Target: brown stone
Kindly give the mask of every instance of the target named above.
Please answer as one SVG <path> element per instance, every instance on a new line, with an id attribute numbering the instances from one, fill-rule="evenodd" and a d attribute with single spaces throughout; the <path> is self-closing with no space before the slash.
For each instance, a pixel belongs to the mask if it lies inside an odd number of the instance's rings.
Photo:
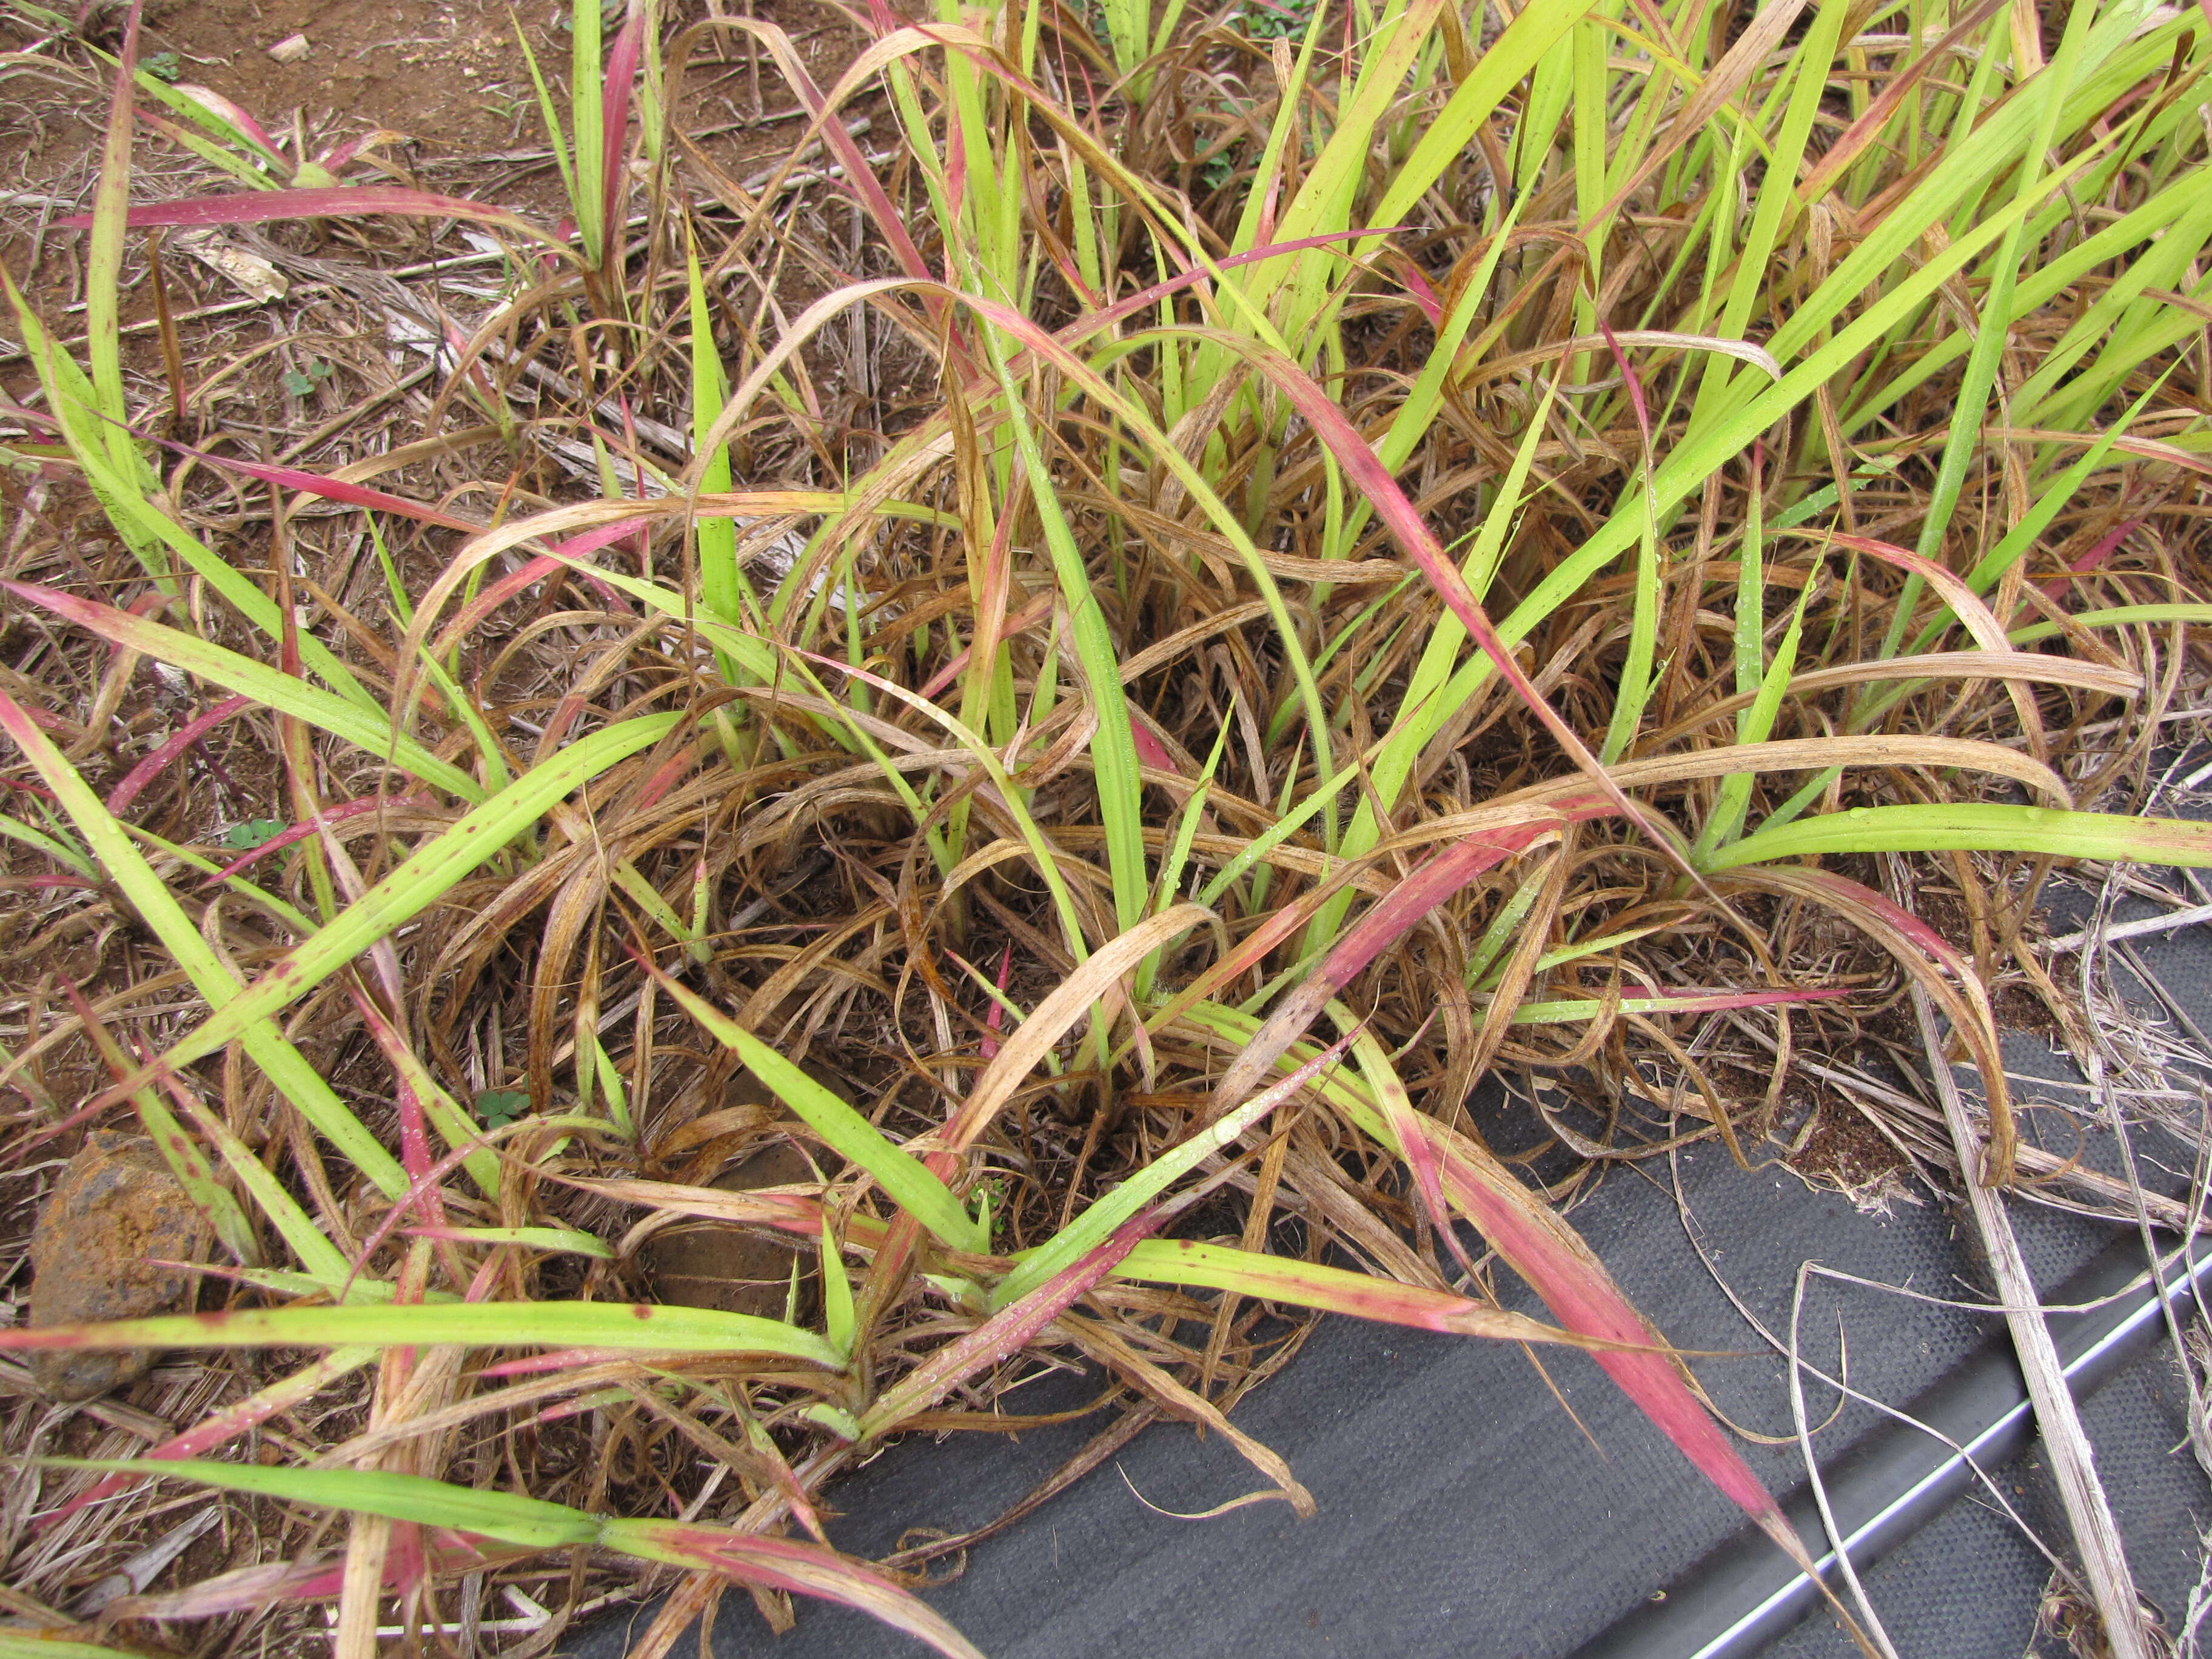
<path id="1" fill-rule="evenodd" d="M 198 1274 L 153 1265 L 154 1259 L 187 1262 L 204 1258 L 211 1242 L 210 1228 L 149 1139 L 121 1130 L 93 1130 L 45 1202 L 33 1233 L 29 1325 L 35 1328 L 139 1317 L 191 1310 L 196 1300 Z M 31 1369 L 42 1390 L 56 1400 L 88 1401 L 140 1379 L 152 1365 L 151 1351 L 42 1351 L 31 1355 Z"/>
<path id="2" fill-rule="evenodd" d="M 765 1231 L 707 1218 L 688 1218 L 653 1234 L 641 1251 L 655 1297 L 662 1304 L 721 1310 L 780 1319 L 785 1316 L 793 1265 L 805 1254 Z M 709 1183 L 722 1190 L 740 1191 L 811 1182 L 817 1178 L 804 1153 L 789 1140 L 777 1140 L 743 1160 Z M 802 1269 L 800 1316 L 805 1316 L 811 1294 L 811 1269 Z"/>

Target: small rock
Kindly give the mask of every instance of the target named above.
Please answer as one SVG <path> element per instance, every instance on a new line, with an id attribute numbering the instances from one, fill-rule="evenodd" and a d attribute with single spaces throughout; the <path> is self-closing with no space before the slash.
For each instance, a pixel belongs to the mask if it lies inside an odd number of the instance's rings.
<path id="1" fill-rule="evenodd" d="M 654 1234 L 643 1247 L 646 1264 L 657 1299 L 665 1304 L 716 1310 L 781 1320 L 786 1313 L 793 1265 L 802 1253 L 766 1231 L 696 1217 L 682 1220 Z M 768 1146 L 710 1182 L 722 1190 L 742 1191 L 815 1181 L 813 1170 L 799 1148 L 786 1139 Z M 802 1316 L 810 1297 L 810 1285 L 801 1282 Z"/>
<path id="2" fill-rule="evenodd" d="M 702 1218 L 691 1218 L 673 1224 L 650 1237 L 641 1251 L 654 1295 L 662 1304 L 721 1310 L 781 1319 L 786 1312 L 793 1265 L 807 1255 L 770 1232 Z M 800 1147 L 787 1139 L 765 1144 L 707 1183 L 722 1190 L 745 1191 L 817 1181 L 816 1172 Z M 762 1106 L 781 1114 L 780 1103 L 748 1071 L 733 1079 L 725 1099 L 728 1106 Z M 813 1273 L 811 1265 L 802 1269 L 800 1316 L 805 1316 L 812 1298 Z"/>
<path id="3" fill-rule="evenodd" d="M 46 1200 L 33 1230 L 29 1325 L 35 1328 L 191 1311 L 196 1298 L 197 1274 L 153 1265 L 152 1259 L 189 1261 L 203 1259 L 211 1244 L 210 1229 L 149 1139 L 117 1129 L 93 1130 Z M 151 1351 L 42 1351 L 31 1355 L 31 1369 L 41 1389 L 57 1401 L 78 1401 L 92 1399 L 142 1378 L 151 1366 Z"/>
<path id="4" fill-rule="evenodd" d="M 310 53 L 310 44 L 304 33 L 295 33 L 279 41 L 267 49 L 267 56 L 279 64 L 289 64 L 303 59 Z"/>

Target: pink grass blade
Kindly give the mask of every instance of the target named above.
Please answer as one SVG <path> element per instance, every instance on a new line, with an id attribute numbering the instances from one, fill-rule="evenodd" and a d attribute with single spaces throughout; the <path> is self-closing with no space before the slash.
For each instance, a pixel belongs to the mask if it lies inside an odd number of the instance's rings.
<path id="1" fill-rule="evenodd" d="M 103 1611 L 109 1619 L 198 1620 L 264 1608 L 279 1601 L 336 1600 L 342 1591 L 345 1571 L 342 1563 L 313 1557 L 289 1562 L 273 1562 L 233 1571 L 172 1592 L 118 1598 Z M 506 1546 L 463 1543 L 451 1534 L 436 1539 L 425 1553 L 429 1571 L 441 1575 L 453 1575 L 503 1565 L 526 1558 L 529 1552 Z M 388 1564 L 384 1576 L 386 1591 L 397 1594 L 399 1589 L 396 1564 Z M 66 1654 L 52 1656 L 50 1659 L 72 1659 Z"/>
<path id="2" fill-rule="evenodd" d="M 216 1449 L 277 1414 L 290 1410 L 375 1358 L 374 1349 L 359 1346 L 335 1350 L 299 1370 L 226 1407 L 185 1431 L 155 1445 L 141 1455 L 146 1460 L 165 1461 L 193 1459 Z M 42 1532 L 83 1508 L 118 1491 L 132 1478 L 125 1473 L 109 1474 L 58 1510 L 41 1517 L 36 1526 Z"/>
<path id="3" fill-rule="evenodd" d="M 823 1212 L 818 1199 L 772 1191 L 738 1191 L 623 1178 L 598 1180 L 555 1176 L 565 1184 L 619 1203 L 769 1228 L 805 1239 L 818 1239 Z M 849 1241 L 871 1249 L 880 1249 L 888 1231 L 885 1223 L 856 1213 L 840 1221 Z"/>
<path id="4" fill-rule="evenodd" d="M 1532 846 L 1540 838 L 1569 822 L 1607 815 L 1613 810 L 1607 803 L 1589 800 L 1532 816 L 1531 822 L 1484 830 L 1432 856 L 1359 918 L 1253 1037 L 1216 1086 L 1210 1111 L 1216 1115 L 1235 1105 L 1313 1022 L 1323 1007 L 1379 954 L 1476 876 Z"/>
<path id="5" fill-rule="evenodd" d="M 1881 89 L 1806 173 L 1796 189 L 1800 202 L 1808 205 L 1819 200 L 1889 126 L 1901 104 L 1929 71 L 1952 61 L 1953 55 L 2006 5 L 2008 0 L 1981 0 L 1955 21 L 1947 34 L 1887 79 Z M 2212 20 L 2212 6 L 2208 6 L 2208 20 Z"/>
<path id="6" fill-rule="evenodd" d="M 1126 1221 L 1104 1240 L 1031 1291 L 953 1341 L 936 1350 L 884 1394 L 858 1423 L 864 1442 L 894 1431 L 904 1419 L 934 1404 L 966 1378 L 1010 1357 L 1036 1339 L 1077 1300 L 1109 1276 L 1128 1251 L 1166 1219 L 1165 1206 L 1157 1206 Z"/>
<path id="7" fill-rule="evenodd" d="M 1449 1197 L 1567 1328 L 1621 1346 L 1594 1354 L 1596 1362 L 1702 1473 L 1802 1565 L 1805 1553 L 1772 1498 L 1687 1385 L 1675 1362 L 1658 1351 L 1665 1346 L 1577 1234 L 1486 1150 L 1425 1118 L 1422 1127 L 1437 1148 L 1443 1183 Z"/>
<path id="8" fill-rule="evenodd" d="M 1607 323 L 1600 319 L 1600 330 L 1609 352 L 1621 373 L 1630 398 L 1632 412 L 1641 443 L 1647 477 L 1653 463 L 1651 426 L 1644 388 L 1641 379 L 1623 349 L 1619 337 Z"/>
<path id="9" fill-rule="evenodd" d="M 755 25 L 754 30 L 769 47 L 791 87 L 810 114 L 813 129 L 807 138 L 824 141 L 845 172 L 845 184 L 865 207 L 902 267 L 911 277 L 927 280 L 931 275 L 927 261 L 907 227 L 906 219 L 885 191 L 863 152 L 798 54 L 790 38 L 779 29 Z M 844 74 L 838 89 L 845 92 L 873 76 L 880 64 L 912 48 L 896 36 L 870 47 Z"/>
<path id="10" fill-rule="evenodd" d="M 249 697 L 236 694 L 199 714 L 134 766 L 105 802 L 109 812 L 120 816 L 143 789 L 212 729 L 254 705 Z"/>
<path id="11" fill-rule="evenodd" d="M 433 649 L 433 655 L 443 656 L 499 607 L 532 586 L 565 569 L 574 571 L 592 588 L 595 597 L 617 615 L 628 617 L 636 614 L 629 603 L 599 578 L 586 562 L 589 555 L 649 526 L 651 520 L 644 516 L 620 520 L 554 544 L 551 552 L 532 556 L 514 569 L 484 586 L 473 600 L 449 623 Z"/>
<path id="12" fill-rule="evenodd" d="M 1921 919 L 1879 892 L 1832 872 L 1791 864 L 1737 871 L 1729 878 L 1766 891 L 1810 901 L 1833 910 L 1886 951 L 1928 993 L 1968 1047 L 1982 1075 L 1985 1105 L 1990 1121 L 1990 1155 L 1984 1178 L 1995 1185 L 2009 1179 L 2017 1138 L 1999 1035 L 1987 989 L 1966 957 Z"/>
<path id="13" fill-rule="evenodd" d="M 27 583 L 0 582 L 0 588 L 55 612 L 112 643 L 167 662 L 249 696 L 282 715 L 296 716 L 398 766 L 418 778 L 472 801 L 482 801 L 485 793 L 472 777 L 393 730 L 388 720 L 295 675 L 284 673 L 192 634 L 70 594 Z"/>
<path id="14" fill-rule="evenodd" d="M 2142 526 L 2144 520 L 2136 519 L 2123 522 L 2067 567 L 2065 574 L 2042 584 L 2041 590 L 2046 597 L 2055 601 L 2060 599 L 2068 586 L 2067 576 L 2084 574 L 2100 568 L 2131 533 Z"/>
<path id="15" fill-rule="evenodd" d="M 346 987 L 366 1027 L 394 1073 L 401 1089 L 412 1095 L 484 1195 L 496 1201 L 501 1189 L 501 1168 L 498 1155 L 458 1105 L 453 1103 L 380 1009 L 356 984 Z M 422 1179 L 410 1171 L 410 1181 Z"/>
<path id="16" fill-rule="evenodd" d="M 611 47 L 606 65 L 602 106 L 602 198 L 601 223 L 605 260 L 614 261 L 622 258 L 623 223 L 617 212 L 623 179 L 629 110 L 641 58 L 645 18 L 644 8 L 634 3 Z"/>
<path id="17" fill-rule="evenodd" d="M 1803 536 L 1827 542 L 1878 558 L 1923 580 L 1951 607 L 1984 651 L 2002 652 L 2010 648 L 2001 624 L 1980 597 L 1949 568 L 1899 545 L 1872 538 L 1809 525 L 1774 533 Z"/>
<path id="18" fill-rule="evenodd" d="M 215 90 L 198 84 L 180 83 L 173 89 L 178 95 L 194 103 L 231 126 L 261 152 L 261 158 L 279 167 L 287 166 L 280 148 L 255 117 L 237 103 Z"/>
<path id="19" fill-rule="evenodd" d="M 362 485 L 298 469 L 262 464 L 201 451 L 173 442 L 167 447 L 203 464 L 343 504 L 392 513 L 415 520 L 471 534 L 479 533 L 487 526 L 430 506 Z"/>
<path id="20" fill-rule="evenodd" d="M 1599 1349 L 1603 1343 L 1449 1291 L 1379 1278 L 1369 1273 L 1200 1241 L 1146 1240 L 1135 1246 L 1110 1276 L 1120 1280 L 1223 1290 L 1257 1300 L 1289 1304 L 1364 1320 L 1446 1334 Z"/>
<path id="21" fill-rule="evenodd" d="M 1516 1273 L 1534 1290 L 1565 1328 L 1607 1346 L 1593 1357 L 1639 1408 L 1715 1486 L 1753 1518 L 1799 1565 L 1811 1570 L 1808 1559 L 1771 1498 L 1690 1389 L 1659 1335 L 1644 1321 L 1573 1228 L 1485 1148 L 1427 1115 L 1415 1119 L 1419 1133 L 1430 1141 L 1444 1194 Z M 1328 1097 L 1378 1143 L 1403 1156 L 1395 1129 L 1362 1093 L 1339 1086 Z M 1218 1008 L 1201 1024 L 1221 1042 L 1242 1046 L 1250 1041 L 1246 1018 Z M 1275 1061 L 1279 1070 L 1291 1063 L 1286 1055 Z"/>
<path id="22" fill-rule="evenodd" d="M 1012 957 L 1012 945 L 1010 940 L 1002 948 L 1002 954 L 996 975 L 996 987 L 1003 996 L 1009 983 Z M 988 1030 L 996 1034 L 1003 1026 L 1004 1004 L 994 1001 L 987 1016 L 986 1024 Z M 1000 1047 L 995 1035 L 983 1039 L 979 1050 L 981 1057 L 987 1061 L 995 1057 Z"/>
<path id="23" fill-rule="evenodd" d="M 1648 811 L 1629 799 L 1582 740 L 1519 666 L 1461 573 L 1398 483 L 1328 392 L 1293 362 L 1263 345 L 1217 331 L 1194 331 L 1244 356 L 1279 389 L 1313 429 L 1394 536 L 1509 686 L 1542 724 L 1565 755 L 1607 795 L 1622 816 L 1650 834 L 1685 874 L 1698 881 L 1672 835 Z"/>
<path id="24" fill-rule="evenodd" d="M 607 1522 L 601 1536 L 606 1547 L 639 1558 L 725 1573 L 738 1581 L 838 1603 L 866 1613 L 930 1646 L 948 1659 L 983 1659 L 983 1656 L 939 1613 L 878 1570 L 819 1544 L 670 1521 L 627 1520 Z"/>
<path id="25" fill-rule="evenodd" d="M 396 186 L 362 185 L 234 193 L 187 198 L 131 207 L 126 222 L 130 228 L 167 227 L 199 228 L 272 222 L 311 218 L 344 218 L 383 215 L 441 219 L 459 219 L 505 229 L 567 252 L 549 233 L 511 210 L 481 203 Z M 90 228 L 94 215 L 74 215 L 55 222 L 64 228 Z"/>

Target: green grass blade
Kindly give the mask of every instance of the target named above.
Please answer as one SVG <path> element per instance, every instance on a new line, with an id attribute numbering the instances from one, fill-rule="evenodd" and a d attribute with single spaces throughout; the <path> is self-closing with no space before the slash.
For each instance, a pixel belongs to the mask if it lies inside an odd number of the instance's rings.
<path id="1" fill-rule="evenodd" d="M 48 1466 L 185 1480 L 212 1487 L 464 1532 L 520 1545 L 546 1548 L 594 1543 L 600 1531 L 598 1518 L 567 1506 L 490 1489 L 465 1487 L 416 1475 L 360 1468 L 306 1469 L 192 1460 L 55 1459 Z"/>
<path id="2" fill-rule="evenodd" d="M 483 799 L 486 793 L 472 776 L 437 757 L 412 739 L 394 732 L 388 719 L 373 716 L 343 698 L 199 637 L 110 606 L 97 605 L 54 590 L 17 582 L 0 582 L 0 586 L 24 600 L 39 604 L 116 644 L 167 663 L 337 736 L 420 780 L 472 802 Z"/>
<path id="3" fill-rule="evenodd" d="M 241 988 L 94 792 L 19 706 L 0 693 L 0 723 L 73 819 L 94 856 L 188 976 L 213 1012 L 207 1024 L 226 1023 L 222 1040 L 198 1052 L 205 1055 L 232 1039 L 242 1042 L 250 1057 L 313 1125 L 391 1199 L 408 1190 L 404 1170 L 268 1018 L 279 1006 L 246 1006 L 252 994 Z M 140 1071 L 107 1092 L 115 1099 L 126 1098 L 154 1080 L 158 1066 Z"/>
<path id="4" fill-rule="evenodd" d="M 663 738 L 683 720 L 678 713 L 641 716 L 597 731 L 560 750 L 447 827 L 242 991 L 238 992 L 165 1053 L 160 1064 L 173 1070 L 212 1053 L 313 989 L 367 949 L 442 898 L 454 884 L 538 821 L 548 808 L 620 761 Z M 406 1189 L 404 1176 L 393 1197 Z"/>
<path id="5" fill-rule="evenodd" d="M 167 1316 L 93 1324 L 0 1330 L 0 1351 L 15 1352 L 152 1348 L 460 1346 L 473 1348 L 594 1348 L 617 1351 L 767 1354 L 836 1370 L 842 1359 L 819 1334 L 775 1320 L 740 1314 L 671 1305 L 572 1301 L 468 1303 L 433 1301 L 416 1304 L 234 1310 L 216 1314 Z"/>
<path id="6" fill-rule="evenodd" d="M 738 1054 L 753 1074 L 837 1153 L 866 1172 L 890 1200 L 910 1214 L 949 1248 L 958 1250 L 988 1249 L 988 1241 L 978 1243 L 975 1223 L 937 1176 L 911 1154 L 888 1139 L 871 1121 L 757 1037 L 684 987 L 654 969 L 659 986 L 718 1041 Z"/>
<path id="7" fill-rule="evenodd" d="M 1717 852 L 1708 867 L 1717 870 L 1805 856 L 1881 852 L 1988 851 L 2115 861 L 2212 867 L 2212 826 L 2183 820 L 2146 818 L 2001 804 L 1963 803 L 1955 805 L 1858 807 L 1760 830 Z"/>

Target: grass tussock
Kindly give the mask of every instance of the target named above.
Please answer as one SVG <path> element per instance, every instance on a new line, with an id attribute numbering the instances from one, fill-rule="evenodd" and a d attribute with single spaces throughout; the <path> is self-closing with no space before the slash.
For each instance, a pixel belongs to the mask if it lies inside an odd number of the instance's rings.
<path id="1" fill-rule="evenodd" d="M 1845 1101 L 1836 1066 L 1921 994 L 1984 1083 L 1971 1179 L 2051 1176 L 2012 1121 L 1994 1006 L 2025 995 L 2082 1045 L 2081 1016 L 2028 941 L 2054 862 L 2212 864 L 2212 832 L 2128 811 L 2166 720 L 2203 692 L 2212 193 L 2205 185 L 2212 13 L 2120 0 L 2047 8 L 1801 0 L 1771 6 L 1104 5 L 853 11 L 849 67 L 826 85 L 775 22 L 579 4 L 568 69 L 533 57 L 550 210 L 413 173 L 401 149 L 286 130 L 139 68 L 136 7 L 110 38 L 10 0 L 24 48 L 5 67 L 107 101 L 86 211 L 37 226 L 8 269 L 3 833 L 9 1158 L 28 1170 L 97 1121 L 143 1123 L 217 1240 L 204 1314 L 0 1334 L 0 1345 L 184 1350 L 92 1440 L 19 1421 L 37 1501 L 3 1511 L 14 1602 L 59 1620 L 100 1541 L 158 1533 L 183 1480 L 241 1495 L 269 1553 L 103 1609 L 104 1640 L 266 1643 L 334 1618 L 337 1659 L 362 1659 L 392 1622 L 489 1644 L 511 1584 L 560 1613 L 650 1584 L 677 1589 L 647 1656 L 732 1583 L 781 1624 L 793 1592 L 860 1604 L 950 1654 L 972 1651 L 912 1590 L 932 1549 L 871 1565 L 832 1549 L 817 1516 L 826 1482 L 902 1431 L 1022 1426 L 991 1402 L 1050 1355 L 1111 1379 L 1101 1445 L 1162 1413 L 1218 1430 L 1301 1511 L 1305 1489 L 1226 1414 L 1322 1311 L 1589 1352 L 1702 1471 L 1794 1552 L 1771 1498 L 1556 1206 L 1607 1164 L 1712 1136 L 1748 1162 L 1799 1149 Z M 316 295 L 309 331 L 259 335 L 172 298 L 183 249 L 222 247 Z M 655 1237 L 738 1228 L 790 1282 L 739 1309 L 662 1300 Z M 1906 1161 L 1960 1173 L 1941 1123 L 1860 1097 Z M 769 1186 L 718 1177 L 775 1145 L 804 1154 Z M 1535 1290 L 1547 1320 L 1499 1304 L 1503 1273 Z"/>

